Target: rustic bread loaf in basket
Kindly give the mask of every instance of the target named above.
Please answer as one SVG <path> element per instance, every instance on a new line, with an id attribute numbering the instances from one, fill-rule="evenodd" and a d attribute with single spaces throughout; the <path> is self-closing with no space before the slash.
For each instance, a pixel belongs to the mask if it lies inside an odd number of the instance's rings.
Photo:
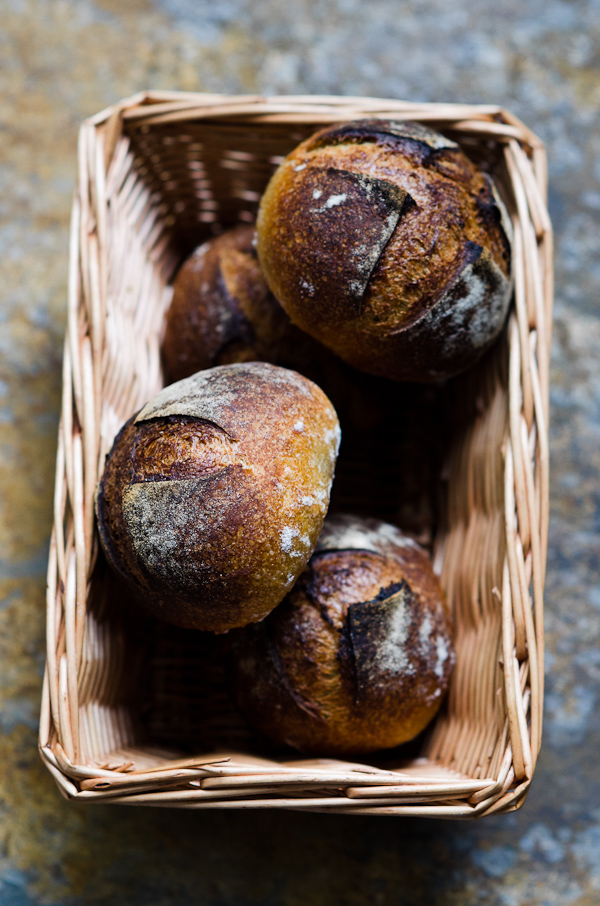
<path id="1" fill-rule="evenodd" d="M 154 92 L 131 97 L 85 121 L 80 132 L 78 178 L 72 215 L 67 336 L 64 353 L 63 402 L 58 441 L 54 519 L 48 571 L 47 656 L 39 739 L 42 758 L 65 796 L 71 799 L 183 807 L 271 808 L 468 818 L 519 808 L 528 792 L 540 748 L 543 698 L 543 593 L 548 527 L 548 375 L 552 309 L 552 235 L 546 207 L 546 159 L 542 144 L 521 122 L 500 107 L 409 103 L 390 100 L 325 97 L 264 98 Z M 440 472 L 436 479 L 436 524 L 429 526 L 434 558 L 455 622 L 456 665 L 446 703 L 429 730 L 407 749 L 381 754 L 362 763 L 304 757 L 268 748 L 248 729 L 230 701 L 220 653 L 202 635 L 155 624 L 124 608 L 100 552 L 94 520 L 94 490 L 119 427 L 161 387 L 160 338 L 174 273 L 185 255 L 221 228 L 252 222 L 268 179 L 282 158 L 319 127 L 362 118 L 385 118 L 426 123 L 459 143 L 468 156 L 493 174 L 514 224 L 514 299 L 503 336 L 474 368 L 449 382 L 443 391 Z"/>

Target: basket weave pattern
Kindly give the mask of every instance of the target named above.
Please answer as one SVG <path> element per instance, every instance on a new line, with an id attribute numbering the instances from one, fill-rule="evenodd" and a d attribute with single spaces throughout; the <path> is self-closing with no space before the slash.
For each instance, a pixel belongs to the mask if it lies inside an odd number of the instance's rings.
<path id="1" fill-rule="evenodd" d="M 58 442 L 53 531 L 48 569 L 47 654 L 40 731 L 40 753 L 62 791 L 68 798 L 185 807 L 276 807 L 357 813 L 473 817 L 519 808 L 527 794 L 540 748 L 543 695 L 543 595 L 548 525 L 548 368 L 552 307 L 552 235 L 545 202 L 546 156 L 539 139 L 502 108 L 323 97 L 256 98 L 150 92 L 127 100 L 85 122 L 80 133 L 78 182 L 72 214 L 67 335 L 64 353 L 63 400 Z M 169 283 L 182 255 L 218 227 L 253 220 L 266 181 L 281 158 L 321 125 L 365 117 L 409 119 L 430 124 L 458 141 L 473 159 L 486 162 L 495 175 L 513 220 L 515 299 L 503 339 L 483 361 L 453 384 L 466 416 L 458 425 L 446 465 L 446 497 L 433 555 L 455 620 L 457 661 L 447 702 L 416 759 L 385 767 L 326 759 L 277 760 L 245 753 L 243 732 L 232 751 L 201 751 L 189 756 L 160 749 L 143 728 L 135 708 L 141 653 L 126 619 L 110 611 L 111 583 L 102 570 L 94 524 L 94 492 L 106 455 L 121 424 L 162 386 L 159 350 L 161 323 L 171 297 Z"/>

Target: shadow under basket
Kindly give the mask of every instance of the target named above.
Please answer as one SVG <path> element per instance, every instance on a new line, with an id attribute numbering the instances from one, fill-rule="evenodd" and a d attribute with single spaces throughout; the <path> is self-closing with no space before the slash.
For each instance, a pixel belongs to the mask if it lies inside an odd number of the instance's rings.
<path id="1" fill-rule="evenodd" d="M 40 729 L 40 754 L 62 791 L 70 799 L 175 807 L 280 808 L 376 815 L 388 814 L 467 818 L 517 809 L 525 800 L 540 749 L 543 696 L 543 592 L 548 532 L 548 371 L 552 308 L 552 234 L 546 207 L 546 159 L 542 144 L 519 120 L 497 106 L 412 104 L 390 100 L 319 97 L 261 98 L 154 92 L 128 99 L 84 122 L 80 133 L 78 182 L 72 214 L 67 338 L 64 353 L 63 403 L 58 442 L 53 530 L 48 571 L 47 656 Z M 274 748 L 251 732 L 229 698 L 222 662 L 203 633 L 186 632 L 140 617 L 123 602 L 99 550 L 94 520 L 94 489 L 119 426 L 163 386 L 158 346 L 174 273 L 191 248 L 225 228 L 254 219 L 262 191 L 280 159 L 320 126 L 359 118 L 409 119 L 427 123 L 459 142 L 467 155 L 494 174 L 514 224 L 514 299 L 502 338 L 472 370 L 430 393 L 422 418 L 433 424 L 440 455 L 435 480 L 435 506 L 417 506 L 425 524 L 415 525 L 428 539 L 455 623 L 456 664 L 446 702 L 432 725 L 414 744 L 358 762 L 304 757 Z M 354 505 L 351 491 L 341 494 L 346 511 Z"/>

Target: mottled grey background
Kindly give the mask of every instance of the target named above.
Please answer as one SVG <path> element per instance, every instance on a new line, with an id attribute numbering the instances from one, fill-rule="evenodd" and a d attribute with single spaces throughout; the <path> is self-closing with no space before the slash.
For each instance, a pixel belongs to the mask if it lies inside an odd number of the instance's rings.
<path id="1" fill-rule="evenodd" d="M 600 2 L 596 0 L 414 0 L 336 0 L 263 0 L 0 0 L 0 853 L 0 906 L 105 906 L 186 906 L 378 904 L 592 906 L 600 901 L 600 783 L 599 774 L 600 582 L 598 575 L 600 512 L 600 325 L 596 313 L 600 284 Z M 552 376 L 552 516 L 547 590 L 548 686 L 544 745 L 532 790 L 523 812 L 470 824 L 429 821 L 267 813 L 196 813 L 67 804 L 61 799 L 36 753 L 36 731 L 43 664 L 44 581 L 59 400 L 61 344 L 65 324 L 68 222 L 79 121 L 110 103 L 146 87 L 228 92 L 327 93 L 386 96 L 416 100 L 502 103 L 521 117 L 546 141 L 550 156 L 550 206 L 556 232 L 557 297 Z"/>

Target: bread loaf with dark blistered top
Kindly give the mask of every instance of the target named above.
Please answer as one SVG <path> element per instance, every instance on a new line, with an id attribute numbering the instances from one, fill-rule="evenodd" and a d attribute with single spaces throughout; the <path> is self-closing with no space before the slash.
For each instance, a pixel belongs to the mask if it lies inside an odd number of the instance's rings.
<path id="1" fill-rule="evenodd" d="M 396 746 L 415 737 L 437 712 L 448 683 L 454 660 L 450 624 L 444 605 L 444 597 L 426 552 L 393 526 L 376 520 L 329 516 L 310 563 L 284 601 L 263 622 L 234 635 L 232 667 L 238 703 L 250 721 L 272 739 L 310 753 L 337 755 L 359 754 Z"/>
<path id="2" fill-rule="evenodd" d="M 110 452 L 95 500 L 100 537 L 109 562 L 136 590 L 138 600 L 152 614 L 180 626 L 221 632 L 262 619 L 283 599 L 311 556 L 326 514 L 341 433 L 335 411 L 322 390 L 296 372 L 263 363 L 225 365 L 199 373 L 163 389 L 124 425 Z"/>
<path id="3" fill-rule="evenodd" d="M 165 332 L 162 348 L 163 364 L 168 381 L 177 381 L 204 369 L 236 362 L 263 361 L 300 371 L 312 377 L 311 363 L 326 351 L 309 336 L 296 327 L 270 291 L 261 270 L 254 245 L 255 226 L 243 225 L 227 231 L 199 246 L 183 264 L 175 277 L 172 301 L 165 320 Z"/>
<path id="4" fill-rule="evenodd" d="M 511 225 L 492 178 L 474 165 L 455 142 L 417 123 L 365 120 L 325 128 L 298 146 L 277 169 L 262 198 L 257 223 L 258 257 L 270 288 L 294 322 L 349 363 L 372 374 L 399 380 L 430 382 L 446 378 L 468 368 L 489 347 L 503 326 L 511 294 Z"/>

